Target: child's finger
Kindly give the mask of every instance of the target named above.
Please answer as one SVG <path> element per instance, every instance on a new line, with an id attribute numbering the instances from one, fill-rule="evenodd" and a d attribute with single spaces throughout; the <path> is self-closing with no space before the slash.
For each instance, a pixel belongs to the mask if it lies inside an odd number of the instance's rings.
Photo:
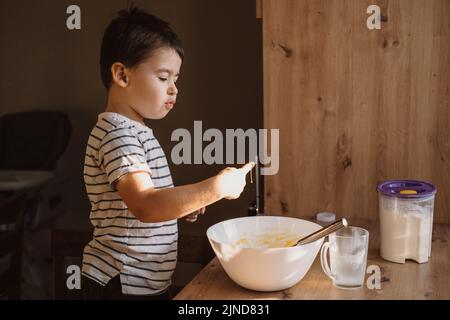
<path id="1" fill-rule="evenodd" d="M 250 162 L 246 164 L 240 168 L 242 171 L 243 169 L 243 171 L 245 175 L 252 170 L 252 169 L 255 165 L 255 163 L 254 162 Z"/>
<path id="2" fill-rule="evenodd" d="M 195 222 L 197 219 L 197 215 L 193 216 L 191 215 L 187 217 L 186 216 L 186 221 L 191 222 Z"/>

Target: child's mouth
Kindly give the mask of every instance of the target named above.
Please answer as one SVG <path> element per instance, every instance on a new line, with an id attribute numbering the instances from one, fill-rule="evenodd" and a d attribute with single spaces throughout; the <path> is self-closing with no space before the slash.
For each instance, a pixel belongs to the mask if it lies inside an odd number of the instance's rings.
<path id="1" fill-rule="evenodd" d="M 174 107 L 174 103 L 168 102 L 170 103 L 165 103 L 166 108 L 170 110 L 171 109 Z"/>

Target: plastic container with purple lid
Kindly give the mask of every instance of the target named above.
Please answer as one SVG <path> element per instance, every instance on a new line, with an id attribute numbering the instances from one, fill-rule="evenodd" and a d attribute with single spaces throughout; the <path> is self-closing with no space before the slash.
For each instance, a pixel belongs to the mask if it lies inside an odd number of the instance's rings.
<path id="1" fill-rule="evenodd" d="M 431 242 L 433 222 L 433 213 L 436 190 L 435 186 L 429 182 L 414 180 L 391 180 L 379 184 L 377 188 L 379 197 L 380 239 L 380 253 L 383 258 L 387 260 L 399 263 L 405 263 L 405 260 L 410 259 L 419 263 L 423 263 L 428 261 L 431 254 Z"/>

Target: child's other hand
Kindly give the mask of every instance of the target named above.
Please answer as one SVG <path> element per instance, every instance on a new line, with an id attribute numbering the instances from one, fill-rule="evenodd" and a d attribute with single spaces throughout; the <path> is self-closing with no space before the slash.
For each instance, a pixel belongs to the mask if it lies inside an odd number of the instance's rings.
<path id="1" fill-rule="evenodd" d="M 199 214 L 203 215 L 205 213 L 206 209 L 206 207 L 204 207 L 186 216 L 185 220 L 192 223 L 195 222 L 197 219 Z"/>
<path id="2" fill-rule="evenodd" d="M 218 189 L 220 194 L 225 198 L 230 200 L 239 198 L 246 184 L 246 176 L 249 171 L 255 166 L 255 162 L 249 162 L 240 168 L 236 168 L 230 167 L 223 169 L 218 175 Z"/>

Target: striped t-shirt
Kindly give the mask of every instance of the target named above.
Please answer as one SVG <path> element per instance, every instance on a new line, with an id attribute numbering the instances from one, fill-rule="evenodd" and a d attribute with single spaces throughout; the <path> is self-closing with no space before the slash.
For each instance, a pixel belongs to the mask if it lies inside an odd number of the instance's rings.
<path id="1" fill-rule="evenodd" d="M 161 147 L 150 128 L 117 113 L 105 112 L 98 115 L 98 120 L 89 137 L 86 150 L 84 169 L 84 180 L 87 193 L 91 205 L 90 220 L 94 227 L 93 240 L 84 248 L 82 274 L 104 286 L 111 278 L 119 275 L 122 286 L 122 293 L 130 295 L 155 295 L 163 292 L 171 285 L 171 277 L 176 266 L 178 233 L 177 220 L 172 220 L 159 223 L 143 223 L 135 218 L 117 192 L 115 185 L 120 177 L 128 173 L 140 171 L 148 172 L 154 188 L 171 188 L 173 184 L 167 160 Z"/>

